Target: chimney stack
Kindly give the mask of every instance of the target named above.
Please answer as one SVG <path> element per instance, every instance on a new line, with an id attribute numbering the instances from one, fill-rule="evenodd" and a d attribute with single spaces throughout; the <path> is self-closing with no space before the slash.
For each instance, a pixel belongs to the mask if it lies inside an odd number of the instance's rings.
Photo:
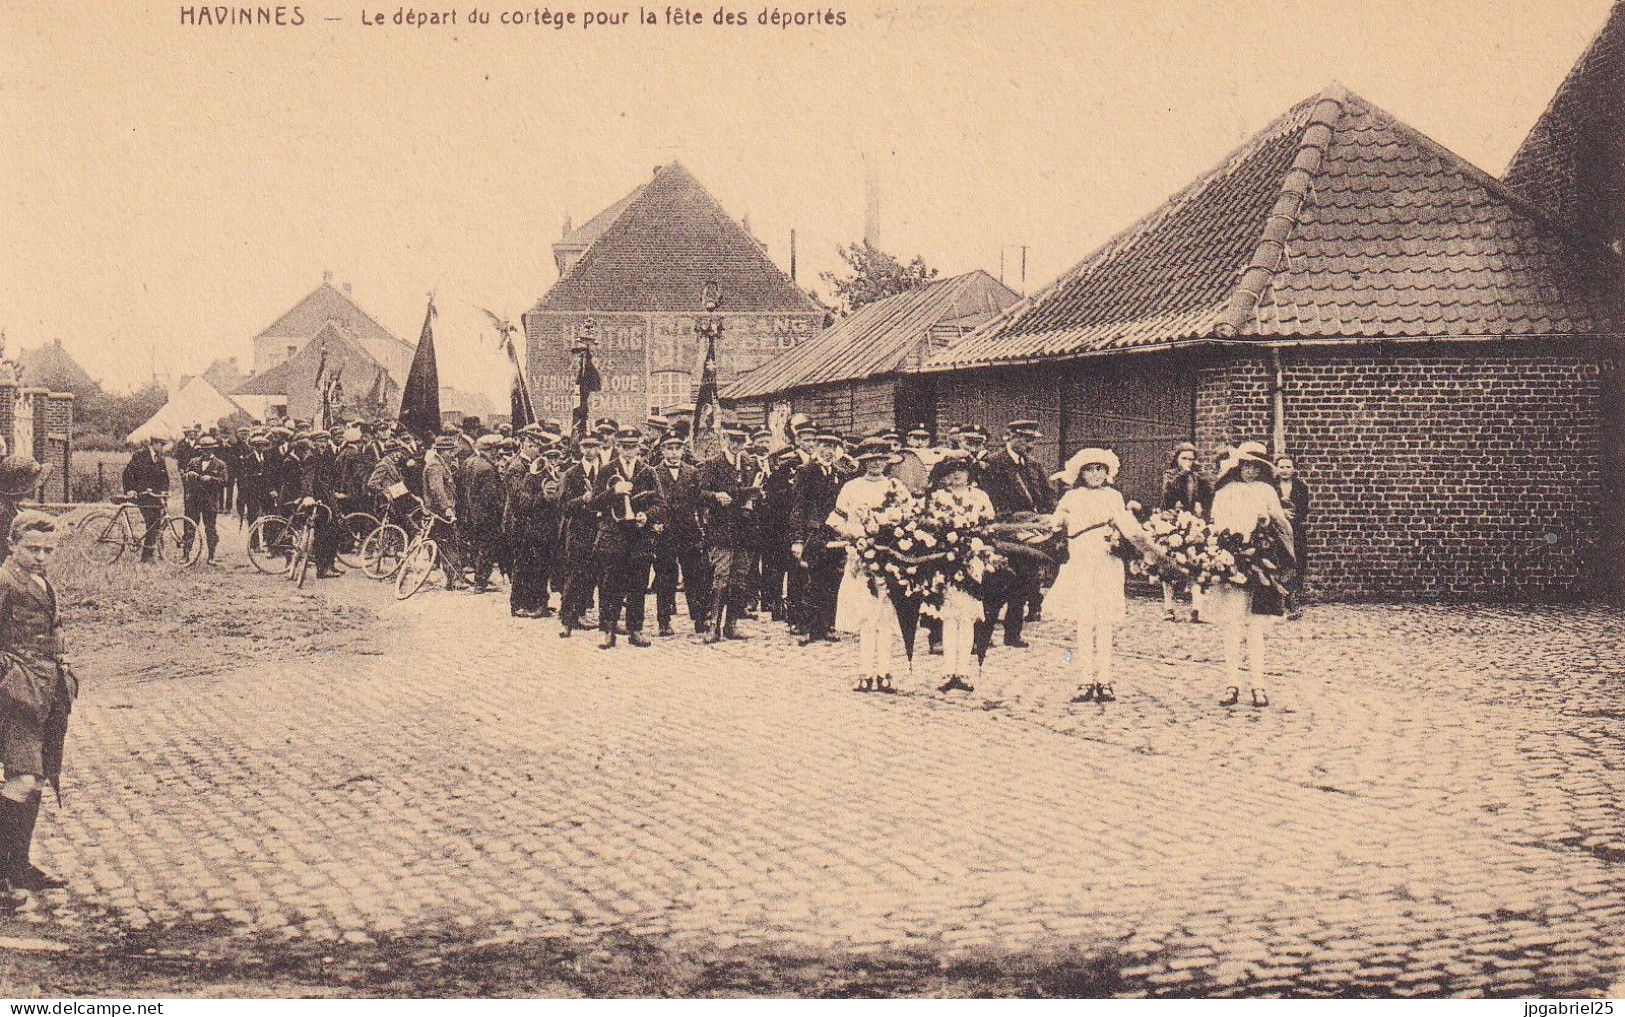
<path id="1" fill-rule="evenodd" d="M 333 272 L 330 270 L 323 270 L 323 285 L 328 285 L 331 283 L 333 276 Z"/>
<path id="2" fill-rule="evenodd" d="M 350 296 L 352 291 L 351 283 L 347 281 L 342 284 L 342 291 L 346 296 Z"/>
<path id="3" fill-rule="evenodd" d="M 865 206 L 864 239 L 866 244 L 877 249 L 880 245 L 880 200 L 878 171 L 876 165 L 864 156 L 865 179 Z"/>

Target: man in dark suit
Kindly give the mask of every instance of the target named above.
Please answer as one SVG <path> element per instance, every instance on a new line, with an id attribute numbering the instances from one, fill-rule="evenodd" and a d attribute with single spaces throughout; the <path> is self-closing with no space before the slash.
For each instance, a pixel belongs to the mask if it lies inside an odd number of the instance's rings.
<path id="1" fill-rule="evenodd" d="M 579 442 L 579 460 L 565 472 L 560 495 L 560 560 L 557 567 L 562 576 L 560 619 L 562 626 L 560 638 L 568 638 L 574 629 L 583 628 L 582 617 L 591 605 L 597 582 L 597 565 L 593 550 L 598 528 L 598 512 L 593 500 L 602 466 L 600 454 L 603 442 L 595 433 L 587 433 Z"/>
<path id="2" fill-rule="evenodd" d="M 122 473 L 122 484 L 127 498 L 135 499 L 146 527 L 142 542 L 141 562 L 149 562 L 153 559 L 159 527 L 162 521 L 170 487 L 168 465 L 162 453 L 163 439 L 155 436 L 149 439 L 147 447 L 134 453 Z"/>
<path id="3" fill-rule="evenodd" d="M 1015 420 L 1008 423 L 1004 448 L 988 458 L 978 481 L 987 493 L 1001 523 L 1052 512 L 1056 503 L 1046 475 L 1032 459 L 1032 448 L 1041 435 L 1038 423 L 1032 420 Z M 1010 582 L 994 602 L 988 604 L 987 625 L 995 624 L 1000 607 L 1004 610 L 1004 645 L 1021 649 L 1031 645 L 1021 638 L 1028 607 L 1039 595 L 1041 569 L 1026 558 L 1012 560 Z"/>
<path id="4" fill-rule="evenodd" d="M 1275 482 L 1285 514 L 1292 528 L 1295 557 L 1295 566 L 1288 581 L 1287 618 L 1292 621 L 1301 618 L 1302 594 L 1308 563 L 1307 523 L 1311 512 L 1311 492 L 1309 487 L 1296 473 L 1295 462 L 1291 456 L 1282 454 L 1275 458 Z"/>
<path id="5" fill-rule="evenodd" d="M 562 486 L 556 468 L 558 453 L 552 449 L 553 439 L 535 423 L 520 428 L 521 451 L 504 468 L 503 478 L 506 495 L 502 533 L 510 554 L 510 612 L 514 617 L 535 618 L 552 616 L 548 604 L 548 568 L 554 553 L 558 530 L 558 497 Z"/>
<path id="6" fill-rule="evenodd" d="M 476 453 L 466 459 L 461 470 L 463 494 L 459 519 L 465 526 L 466 546 L 471 554 L 474 572 L 473 589 L 477 594 L 488 591 L 492 571 L 496 564 L 501 546 L 503 514 L 506 495 L 496 458 L 503 440 L 499 434 L 485 434 L 476 441 Z"/>
<path id="7" fill-rule="evenodd" d="M 826 546 L 834 535 L 825 522 L 835 507 L 843 481 L 834 468 L 835 453 L 841 446 L 841 436 L 833 430 L 821 430 L 816 433 L 814 459 L 800 468 L 794 478 L 794 502 L 790 524 L 793 537 L 791 551 L 804 575 L 798 621 L 805 632 L 798 644 L 806 646 L 820 640 L 840 641 L 833 633 L 837 596 L 845 561 L 844 550 Z"/>
<path id="8" fill-rule="evenodd" d="M 600 650 L 616 646 L 618 625 L 624 612 L 629 644 L 638 648 L 652 645 L 643 632 L 645 604 L 655 550 L 649 526 L 650 512 L 659 513 L 659 494 L 653 471 L 640 457 L 641 430 L 627 425 L 616 432 L 616 453 L 601 471 L 594 489 L 593 505 L 598 512 L 598 531 L 594 547 L 599 569 L 599 628 L 603 637 Z"/>
<path id="9" fill-rule="evenodd" d="M 704 633 L 706 624 L 709 584 L 698 517 L 699 501 L 698 470 L 683 459 L 686 442 L 675 435 L 663 438 L 660 448 L 661 460 L 653 469 L 662 509 L 651 525 L 655 542 L 654 578 L 659 636 L 674 635 L 671 624 L 676 608 L 676 594 L 680 572 L 688 612 L 695 634 Z"/>
<path id="10" fill-rule="evenodd" d="M 280 467 L 277 457 L 271 451 L 271 439 L 263 434 L 253 434 L 248 440 L 248 448 L 240 457 L 237 464 L 237 479 L 240 513 L 250 528 L 259 516 L 276 511 L 271 501 Z"/>
<path id="11" fill-rule="evenodd" d="M 746 428 L 731 422 L 723 425 L 724 447 L 699 465 L 698 484 L 712 594 L 706 643 L 715 643 L 723 639 L 748 639 L 736 629 L 737 620 L 744 616 L 749 592 L 747 577 L 751 555 L 753 501 L 761 494 L 752 488 L 757 465 L 743 452 L 747 436 Z"/>
<path id="12" fill-rule="evenodd" d="M 789 620 L 793 632 L 800 634 L 804 632 L 800 609 L 805 580 L 805 570 L 799 568 L 791 552 L 796 536 L 790 522 L 795 503 L 794 478 L 801 469 L 813 461 L 816 429 L 805 415 L 791 417 L 790 426 L 796 445 L 769 456 L 763 493 L 761 601 L 764 609 L 770 611 L 775 620 Z"/>

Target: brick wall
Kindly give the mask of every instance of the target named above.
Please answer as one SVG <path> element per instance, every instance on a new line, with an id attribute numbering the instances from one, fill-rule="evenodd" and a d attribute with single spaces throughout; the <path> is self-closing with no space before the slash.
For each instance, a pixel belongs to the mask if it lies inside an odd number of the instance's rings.
<path id="1" fill-rule="evenodd" d="M 1308 541 L 1311 589 L 1318 595 L 1345 599 L 1566 599 L 1598 593 L 1610 566 L 1603 548 L 1603 392 L 1601 359 L 1594 344 L 1571 341 L 1538 345 L 1445 344 L 1307 348 L 1283 351 L 1285 439 L 1315 497 Z M 1198 442 L 1205 447 L 1240 438 L 1269 442 L 1272 418 L 1269 363 L 1262 355 L 1232 354 L 1225 362 L 1200 371 L 1197 404 Z"/>
<path id="2" fill-rule="evenodd" d="M 71 441 L 73 430 L 75 396 L 71 393 L 51 393 L 48 397 L 45 416 L 47 457 L 41 460 L 51 465 L 52 472 L 45 485 L 45 501 L 69 502 L 71 495 Z"/>

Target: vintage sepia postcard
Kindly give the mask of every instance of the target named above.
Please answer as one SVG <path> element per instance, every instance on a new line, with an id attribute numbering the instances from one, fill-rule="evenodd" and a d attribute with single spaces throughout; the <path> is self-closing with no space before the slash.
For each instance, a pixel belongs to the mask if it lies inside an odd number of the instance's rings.
<path id="1" fill-rule="evenodd" d="M 1523 998 L 1539 1014 L 1607 1013 L 1625 985 L 1625 5 L 1609 0 L 1009 0 L 398 3 L 12 0 L 0 16 L 0 997 L 77 1014 L 90 1000 L 603 997 Z"/>

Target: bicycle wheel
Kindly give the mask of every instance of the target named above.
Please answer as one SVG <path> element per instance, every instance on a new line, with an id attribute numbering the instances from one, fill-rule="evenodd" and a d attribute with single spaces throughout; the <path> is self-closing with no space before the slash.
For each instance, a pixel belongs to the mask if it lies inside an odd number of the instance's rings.
<path id="1" fill-rule="evenodd" d="M 190 567 L 200 560 L 204 552 L 203 539 L 196 525 L 191 519 L 183 517 L 170 517 L 159 527 L 158 546 L 160 560 L 179 568 Z"/>
<path id="2" fill-rule="evenodd" d="M 377 518 L 366 512 L 358 511 L 346 514 L 342 519 L 342 528 L 339 535 L 340 549 L 337 556 L 340 562 L 350 568 L 362 568 L 365 560 L 362 551 L 365 539 L 379 527 L 380 523 Z"/>
<path id="3" fill-rule="evenodd" d="M 269 515 L 258 518 L 249 529 L 247 555 L 251 564 L 262 573 L 270 575 L 280 575 L 287 572 L 293 555 L 293 543 L 288 520 L 280 516 Z"/>
<path id="4" fill-rule="evenodd" d="M 307 578 L 311 560 L 313 545 L 314 527 L 309 524 L 300 528 L 296 536 L 296 552 L 292 567 L 292 576 L 297 588 L 303 589 Z"/>
<path id="5" fill-rule="evenodd" d="M 396 575 L 396 595 L 398 600 L 407 600 L 421 589 L 431 573 L 437 566 L 439 552 L 436 543 L 431 539 L 425 539 L 413 546 L 407 553 Z"/>
<path id="6" fill-rule="evenodd" d="M 133 536 L 123 514 L 103 510 L 92 513 L 84 518 L 75 530 L 75 545 L 87 560 L 102 566 L 110 566 L 117 562 L 132 541 Z"/>
<path id="7" fill-rule="evenodd" d="M 363 543 L 361 551 L 361 569 L 364 575 L 376 580 L 387 580 L 395 576 L 405 556 L 409 539 L 404 529 L 394 524 L 383 524 L 375 529 Z"/>

